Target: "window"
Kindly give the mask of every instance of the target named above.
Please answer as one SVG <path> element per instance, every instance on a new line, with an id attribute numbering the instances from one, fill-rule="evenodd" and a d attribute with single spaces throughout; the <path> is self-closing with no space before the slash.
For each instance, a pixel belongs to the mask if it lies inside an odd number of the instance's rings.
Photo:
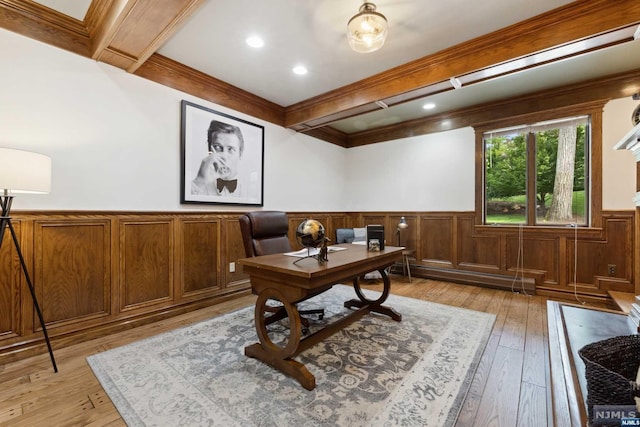
<path id="1" fill-rule="evenodd" d="M 485 131 L 482 133 L 484 172 L 484 224 L 563 225 L 589 225 L 589 176 L 590 116 L 582 115 L 554 120 Z"/>

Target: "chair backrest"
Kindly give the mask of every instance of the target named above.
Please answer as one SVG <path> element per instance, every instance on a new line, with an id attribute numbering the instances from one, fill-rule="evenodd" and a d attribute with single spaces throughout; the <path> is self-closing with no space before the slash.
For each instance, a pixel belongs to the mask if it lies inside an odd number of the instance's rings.
<path id="1" fill-rule="evenodd" d="M 239 220 L 246 256 L 251 257 L 291 251 L 291 246 L 287 235 L 288 231 L 288 217 L 286 213 L 279 211 L 251 211 L 240 216 Z"/>
<path id="2" fill-rule="evenodd" d="M 336 231 L 336 243 L 349 243 L 361 241 L 366 241 L 366 228 L 337 228 Z"/>
<path id="3" fill-rule="evenodd" d="M 349 243 L 353 242 L 355 236 L 354 235 L 354 229 L 352 228 L 337 228 L 336 231 L 336 242 L 337 244 L 344 243 Z"/>

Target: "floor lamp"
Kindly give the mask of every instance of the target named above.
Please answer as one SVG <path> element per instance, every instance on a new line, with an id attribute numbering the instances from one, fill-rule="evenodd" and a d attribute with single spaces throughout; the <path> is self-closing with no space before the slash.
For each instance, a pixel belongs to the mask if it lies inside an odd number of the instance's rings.
<path id="1" fill-rule="evenodd" d="M 408 273 L 409 281 L 411 284 L 411 273 L 409 260 L 409 256 L 416 252 L 413 250 L 407 249 L 403 247 L 402 254 L 402 258 L 403 274 L 405 274 L 405 268 Z M 401 246 L 401 230 L 406 230 L 409 226 L 404 216 L 402 216 L 397 226 L 397 230 L 396 234 L 397 240 L 397 246 Z"/>
<path id="2" fill-rule="evenodd" d="M 404 216 L 402 216 L 399 223 L 398 222 L 396 235 L 397 239 L 397 246 L 401 246 L 400 243 L 400 234 L 402 229 L 404 229 L 408 228 L 408 224 Z"/>
<path id="3" fill-rule="evenodd" d="M 51 160 L 48 156 L 26 151 L 4 148 L 0 148 L 0 192 L 0 206 L 1 210 L 0 223 L 0 249 L 3 242 L 5 230 L 9 229 L 27 282 L 34 306 L 42 328 L 54 371 L 58 371 L 46 327 L 26 265 L 10 216 L 11 207 L 14 193 L 49 193 L 51 183 Z"/>

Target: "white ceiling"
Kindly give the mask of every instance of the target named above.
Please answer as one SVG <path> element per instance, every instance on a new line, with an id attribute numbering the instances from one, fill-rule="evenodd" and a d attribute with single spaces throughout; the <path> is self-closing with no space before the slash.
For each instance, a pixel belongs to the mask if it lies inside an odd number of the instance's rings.
<path id="1" fill-rule="evenodd" d="M 474 38 L 569 3 L 567 0 L 502 0 L 480 1 L 458 0 L 374 0 L 378 11 L 387 17 L 389 24 L 389 37 L 381 50 L 367 54 L 358 54 L 349 48 L 346 37 L 347 21 L 357 12 L 362 0 L 271 0 L 267 1 L 245 0 L 210 0 L 157 52 L 163 55 L 285 107 Z M 254 33 L 262 36 L 266 45 L 258 51 L 246 45 L 245 38 Z M 310 72 L 304 77 L 294 75 L 290 70 L 298 63 L 306 65 Z"/>
<path id="2" fill-rule="evenodd" d="M 157 52 L 163 55 L 284 107 L 294 104 L 485 34 L 519 22 L 572 2 L 567 0 L 492 0 L 480 1 L 458 0 L 374 0 L 379 12 L 384 14 L 389 22 L 389 37 L 380 51 L 360 55 L 349 49 L 345 33 L 347 22 L 358 10 L 362 0 L 232 0 L 208 0 Z M 437 108 L 427 111 L 422 109 L 423 99 L 332 123 L 333 127 L 348 133 L 440 113 L 455 109 L 624 71 L 640 68 L 640 41 L 635 41 L 501 77 L 430 96 Z M 92 0 L 37 0 L 41 4 L 82 20 Z M 246 36 L 261 35 L 266 45 L 260 49 L 251 48 L 245 42 Z M 292 74 L 292 66 L 304 64 L 310 72 L 304 76 Z"/>
<path id="3" fill-rule="evenodd" d="M 89 7 L 91 0 L 34 0 L 35 2 L 72 17 L 81 21 L 83 20 Z"/>

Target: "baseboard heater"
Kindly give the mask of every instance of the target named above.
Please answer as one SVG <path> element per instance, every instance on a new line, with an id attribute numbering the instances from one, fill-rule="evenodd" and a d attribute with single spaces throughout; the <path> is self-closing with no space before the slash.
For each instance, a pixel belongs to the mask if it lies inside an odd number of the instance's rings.
<path id="1" fill-rule="evenodd" d="M 497 274 L 439 268 L 412 265 L 411 270 L 412 276 L 417 277 L 447 281 L 457 283 L 467 284 L 504 290 L 514 291 L 522 293 L 524 287 L 524 292 L 530 295 L 534 295 L 536 287 L 534 278 L 523 278 L 518 277 L 515 281 L 513 276 L 501 275 Z"/>

